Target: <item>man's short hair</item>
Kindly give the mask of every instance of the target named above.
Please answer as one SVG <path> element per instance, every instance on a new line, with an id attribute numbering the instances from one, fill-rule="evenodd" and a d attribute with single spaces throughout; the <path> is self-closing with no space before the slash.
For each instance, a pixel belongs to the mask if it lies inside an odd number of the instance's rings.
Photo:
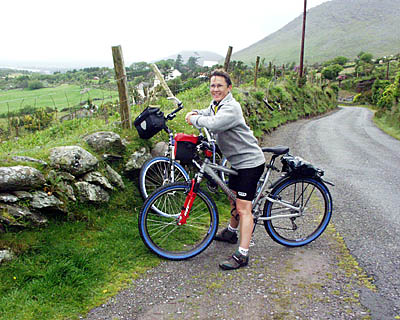
<path id="1" fill-rule="evenodd" d="M 224 78 L 225 78 L 226 82 L 228 86 L 232 85 L 232 80 L 231 82 L 230 75 L 223 69 L 217 69 L 213 71 L 210 76 L 210 81 L 213 76 L 220 76 Z"/>

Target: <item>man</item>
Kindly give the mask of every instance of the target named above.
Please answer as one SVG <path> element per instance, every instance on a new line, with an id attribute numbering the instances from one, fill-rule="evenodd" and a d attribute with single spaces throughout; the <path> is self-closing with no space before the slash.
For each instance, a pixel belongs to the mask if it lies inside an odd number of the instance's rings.
<path id="1" fill-rule="evenodd" d="M 210 90 L 213 100 L 208 108 L 201 110 L 195 110 L 188 113 L 185 118 L 187 123 L 198 128 L 205 127 L 215 134 L 217 143 L 224 156 L 228 159 L 233 169 L 237 170 L 239 175 L 230 175 L 229 180 L 229 188 L 233 190 L 237 196 L 236 203 L 231 202 L 232 214 L 229 226 L 216 236 L 215 240 L 236 244 L 238 240 L 237 233 L 239 225 L 240 231 L 240 241 L 238 250 L 226 261 L 220 263 L 220 268 L 227 270 L 236 269 L 247 265 L 249 260 L 248 252 L 253 230 L 252 204 L 258 181 L 264 169 L 265 161 L 264 155 L 257 141 L 252 132 L 245 122 L 240 104 L 231 95 L 232 83 L 229 74 L 223 70 L 215 70 L 210 76 Z"/>

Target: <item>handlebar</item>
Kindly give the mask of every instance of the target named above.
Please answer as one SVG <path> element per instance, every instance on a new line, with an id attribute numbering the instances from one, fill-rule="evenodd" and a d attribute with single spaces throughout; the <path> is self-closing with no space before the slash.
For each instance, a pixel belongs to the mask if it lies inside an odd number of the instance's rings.
<path id="1" fill-rule="evenodd" d="M 174 96 L 173 97 L 169 97 L 166 99 L 170 100 L 174 100 L 175 102 L 178 106 L 182 104 L 182 103 L 179 99 Z"/>
<path id="2" fill-rule="evenodd" d="M 176 109 L 166 116 L 165 117 L 166 120 L 173 120 L 171 119 L 175 118 L 177 112 L 178 112 L 185 107 L 184 106 L 183 104 L 178 98 L 174 97 L 169 97 L 166 99 L 170 100 L 174 100 L 178 107 Z"/>

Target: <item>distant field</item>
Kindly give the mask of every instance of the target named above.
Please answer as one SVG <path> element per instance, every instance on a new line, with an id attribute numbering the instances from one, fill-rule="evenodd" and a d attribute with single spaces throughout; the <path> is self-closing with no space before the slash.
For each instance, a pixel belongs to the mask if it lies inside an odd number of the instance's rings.
<path id="1" fill-rule="evenodd" d="M 44 88 L 36 90 L 25 90 L 17 89 L 5 91 L 0 91 L 0 114 L 4 114 L 8 112 L 14 112 L 26 106 L 47 107 L 56 108 L 60 110 L 78 105 L 82 102 L 92 99 L 94 104 L 100 105 L 104 102 L 117 99 L 118 97 L 118 92 L 91 88 L 83 89 L 76 85 L 62 85 L 54 88 Z"/>

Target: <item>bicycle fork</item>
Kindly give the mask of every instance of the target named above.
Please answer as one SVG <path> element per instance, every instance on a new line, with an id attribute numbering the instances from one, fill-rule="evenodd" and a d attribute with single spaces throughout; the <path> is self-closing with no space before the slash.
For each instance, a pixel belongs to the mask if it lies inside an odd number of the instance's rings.
<path id="1" fill-rule="evenodd" d="M 197 192 L 199 187 L 199 183 L 196 182 L 193 178 L 191 182 L 191 187 L 186 198 L 179 217 L 178 220 L 177 224 L 180 225 L 186 224 L 186 221 L 188 217 L 194 201 L 197 195 Z"/>

